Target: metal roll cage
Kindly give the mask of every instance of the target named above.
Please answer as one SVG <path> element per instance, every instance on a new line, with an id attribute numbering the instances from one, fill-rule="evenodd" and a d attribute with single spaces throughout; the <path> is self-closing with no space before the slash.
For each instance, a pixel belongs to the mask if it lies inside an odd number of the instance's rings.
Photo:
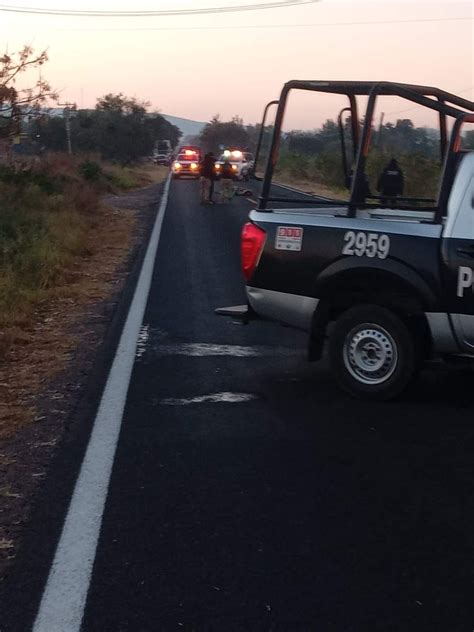
<path id="1" fill-rule="evenodd" d="M 442 173 L 436 206 L 428 209 L 434 212 L 434 222 L 439 223 L 445 214 L 455 166 L 455 153 L 459 150 L 461 126 L 465 123 L 474 123 L 474 102 L 433 87 L 387 82 L 331 81 L 305 81 L 293 80 L 285 84 L 278 101 L 272 101 L 265 107 L 255 160 L 256 165 L 261 147 L 267 114 L 271 105 L 278 105 L 269 155 L 264 173 L 262 189 L 257 210 L 266 211 L 268 202 L 282 202 L 283 198 L 270 197 L 271 185 L 278 155 L 283 120 L 289 94 L 291 90 L 301 90 L 346 95 L 349 102 L 348 106 L 341 111 L 338 118 L 342 149 L 342 155 L 344 174 L 348 176 L 348 166 L 343 127 L 343 116 L 346 112 L 350 114 L 354 148 L 355 167 L 348 201 L 305 201 L 304 204 L 333 205 L 343 204 L 348 207 L 348 217 L 354 217 L 359 207 L 369 208 L 378 206 L 374 204 L 367 204 L 364 199 L 364 177 L 366 161 L 369 150 L 376 101 L 379 96 L 398 96 L 437 112 L 439 116 L 440 142 L 440 155 L 442 163 Z M 363 128 L 360 134 L 357 96 L 368 96 Z M 453 130 L 448 136 L 447 116 L 454 118 Z M 302 204 L 302 200 L 292 200 L 286 197 L 285 202 Z M 426 211 L 426 209 L 418 207 L 412 210 Z M 409 206 L 399 206 L 410 210 Z"/>

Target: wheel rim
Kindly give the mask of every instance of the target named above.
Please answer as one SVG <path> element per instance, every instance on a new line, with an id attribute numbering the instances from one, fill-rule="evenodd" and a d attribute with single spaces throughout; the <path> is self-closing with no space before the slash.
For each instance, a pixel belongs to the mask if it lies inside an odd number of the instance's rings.
<path id="1" fill-rule="evenodd" d="M 366 323 L 353 328 L 346 338 L 343 349 L 344 363 L 352 377 L 363 384 L 374 385 L 380 384 L 388 380 L 393 374 L 397 366 L 398 358 L 397 345 L 389 332 L 379 325 Z"/>

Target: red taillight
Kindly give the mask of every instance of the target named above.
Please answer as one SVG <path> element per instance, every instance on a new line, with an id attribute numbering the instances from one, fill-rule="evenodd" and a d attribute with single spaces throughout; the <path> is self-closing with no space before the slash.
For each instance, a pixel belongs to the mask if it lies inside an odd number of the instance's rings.
<path id="1" fill-rule="evenodd" d="M 245 224 L 242 230 L 241 241 L 241 254 L 242 268 L 245 279 L 248 281 L 252 275 L 257 265 L 264 246 L 266 236 L 266 232 L 255 224 L 249 222 Z"/>

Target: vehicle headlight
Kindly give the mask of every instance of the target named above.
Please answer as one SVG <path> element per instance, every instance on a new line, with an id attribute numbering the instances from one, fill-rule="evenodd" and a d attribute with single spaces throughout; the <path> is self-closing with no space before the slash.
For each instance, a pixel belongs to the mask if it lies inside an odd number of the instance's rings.
<path id="1" fill-rule="evenodd" d="M 238 170 L 238 166 L 236 165 L 232 165 L 232 170 L 236 171 Z"/>
<path id="2" fill-rule="evenodd" d="M 173 166 L 174 166 L 175 169 L 179 169 L 181 168 L 181 164 L 179 162 L 175 162 Z"/>
<path id="3" fill-rule="evenodd" d="M 191 169 L 192 170 L 196 170 L 198 165 L 195 163 L 191 163 L 190 167 Z"/>

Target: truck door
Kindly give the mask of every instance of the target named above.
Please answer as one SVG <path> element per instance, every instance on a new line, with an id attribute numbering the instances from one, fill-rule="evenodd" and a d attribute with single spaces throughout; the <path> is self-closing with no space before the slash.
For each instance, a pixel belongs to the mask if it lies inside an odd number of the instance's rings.
<path id="1" fill-rule="evenodd" d="M 446 267 L 445 272 L 445 283 L 447 304 L 454 330 L 459 344 L 465 353 L 474 353 L 474 152 L 466 155 L 463 159 L 454 182 L 448 206 L 448 218 L 445 229 L 442 250 L 443 260 Z"/>

